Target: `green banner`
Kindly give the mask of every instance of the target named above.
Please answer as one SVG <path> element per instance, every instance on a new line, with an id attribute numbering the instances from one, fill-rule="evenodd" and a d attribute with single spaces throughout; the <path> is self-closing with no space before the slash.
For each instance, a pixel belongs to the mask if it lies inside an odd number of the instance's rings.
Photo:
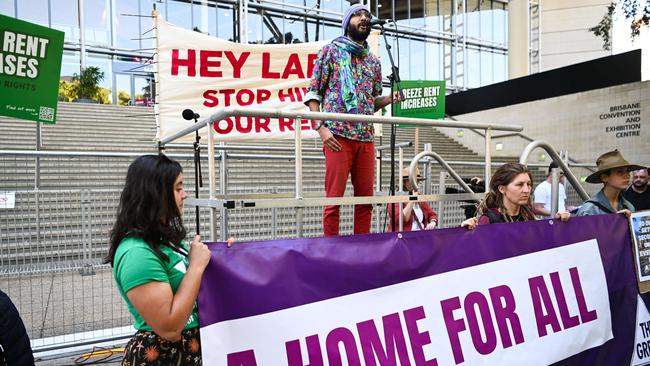
<path id="1" fill-rule="evenodd" d="M 404 96 L 404 100 L 394 105 L 393 115 L 397 117 L 426 118 L 424 119 L 440 119 L 444 118 L 445 112 L 445 81 L 436 81 L 419 80 L 415 81 L 401 81 Z M 397 127 L 414 127 L 410 125 L 401 125 Z"/>
<path id="2" fill-rule="evenodd" d="M 64 39 L 64 32 L 45 27 L 2 15 L 0 15 L 0 115 L 48 123 L 55 123 L 60 73 Z"/>

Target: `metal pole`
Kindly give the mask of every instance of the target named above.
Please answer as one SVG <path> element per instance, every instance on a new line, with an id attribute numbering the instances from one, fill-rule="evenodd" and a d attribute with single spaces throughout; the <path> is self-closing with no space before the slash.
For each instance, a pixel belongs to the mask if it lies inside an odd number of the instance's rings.
<path id="1" fill-rule="evenodd" d="M 414 175 L 415 169 L 419 161 L 425 157 L 430 157 L 435 159 L 441 166 L 443 170 L 447 171 L 452 178 L 458 183 L 465 192 L 470 193 L 474 193 L 467 184 L 463 180 L 457 172 L 451 168 L 447 162 L 438 154 L 434 152 L 423 151 L 415 156 L 411 161 L 409 168 L 409 173 L 410 181 L 415 191 L 419 191 L 419 187 L 416 179 L 414 179 Z"/>
<path id="2" fill-rule="evenodd" d="M 447 173 L 443 170 L 444 171 L 440 171 L 439 178 L 439 186 L 438 190 L 439 190 L 438 194 L 444 194 L 446 185 L 446 175 Z M 437 226 L 440 228 L 443 224 L 444 216 L 443 211 L 444 205 L 442 201 L 438 201 L 438 208 L 437 212 L 438 214 L 438 222 Z"/>
<path id="3" fill-rule="evenodd" d="M 41 179 L 40 170 L 40 156 L 37 155 L 35 159 L 35 176 L 34 186 L 35 196 L 36 218 L 36 244 L 40 244 L 40 183 Z M 42 147 L 42 127 L 41 123 L 37 121 L 36 124 L 36 152 L 40 151 Z"/>
<path id="4" fill-rule="evenodd" d="M 400 147 L 398 150 L 399 168 L 399 192 L 403 192 L 403 179 L 402 175 L 403 165 L 403 148 Z M 398 206 L 399 223 L 398 228 L 400 232 L 404 230 L 403 224 L 403 204 L 401 201 Z"/>
<path id="5" fill-rule="evenodd" d="M 468 79 L 468 57 L 467 38 L 468 32 L 467 1 L 463 0 L 463 50 L 462 54 L 463 70 L 462 69 L 463 75 L 463 89 L 467 89 Z"/>
<path id="6" fill-rule="evenodd" d="M 214 200 L 216 188 L 216 178 L 215 157 L 215 153 L 213 135 L 213 125 L 209 124 L 207 127 L 208 161 L 209 177 L 209 198 Z M 216 214 L 216 209 L 212 207 L 209 208 L 210 216 L 209 214 L 210 230 L 210 240 L 217 240 L 216 222 L 215 218 Z M 221 154 L 225 156 L 225 152 Z"/>
<path id="7" fill-rule="evenodd" d="M 221 195 L 226 196 L 227 194 L 227 173 L 228 165 L 227 158 L 227 154 L 225 151 L 221 153 L 221 161 L 219 173 L 220 173 L 219 186 L 220 187 L 219 191 Z M 221 215 L 220 222 L 221 240 L 225 242 L 228 238 L 228 212 L 226 207 L 221 207 L 220 210 Z M 219 145 L 223 146 L 226 144 L 222 141 Z"/>
<path id="8" fill-rule="evenodd" d="M 276 240 L 277 234 L 277 208 L 273 207 L 275 208 L 272 208 L 272 239 Z M 273 187 L 272 191 L 273 195 L 278 193 L 278 187 Z"/>
<path id="9" fill-rule="evenodd" d="M 248 0 L 240 0 L 238 9 L 239 13 L 239 23 L 240 43 L 244 44 L 248 43 L 248 5 Z"/>
<path id="10" fill-rule="evenodd" d="M 548 142 L 541 140 L 536 140 L 527 145 L 521 155 L 519 161 L 522 164 L 526 164 L 528 158 L 534 149 L 539 147 L 544 149 L 549 155 L 553 161 L 557 163 L 559 167 L 565 174 L 565 178 L 571 184 L 582 200 L 588 200 L 589 196 L 578 180 L 559 156 L 556 151 Z"/>
<path id="11" fill-rule="evenodd" d="M 298 118 L 294 119 L 295 137 L 295 180 L 296 178 L 295 187 L 295 199 L 303 199 L 303 183 L 302 160 L 301 124 Z M 297 206 L 296 211 L 296 232 L 298 238 L 303 237 L 303 208 Z"/>
<path id="12" fill-rule="evenodd" d="M 491 178 L 491 142 L 492 130 L 488 128 L 485 131 L 485 171 L 484 180 L 486 187 L 488 186 Z"/>
<path id="13" fill-rule="evenodd" d="M 558 211 L 559 203 L 559 168 L 553 168 L 551 172 L 551 178 L 552 176 L 551 185 L 551 217 L 554 217 Z"/>
<path id="14" fill-rule="evenodd" d="M 83 189 L 81 192 L 81 199 L 80 206 L 81 204 L 82 248 L 82 264 L 79 271 L 82 276 L 91 275 L 95 274 L 95 272 L 91 262 L 92 240 L 92 234 L 91 193 L 89 189 Z"/>
<path id="15" fill-rule="evenodd" d="M 86 63 L 85 61 L 86 57 L 85 42 L 85 21 L 83 11 L 84 13 L 84 0 L 78 0 L 78 12 L 80 32 L 80 71 L 84 71 L 86 67 Z"/>
<path id="16" fill-rule="evenodd" d="M 457 52 L 458 44 L 457 21 L 456 19 L 457 15 L 457 0 L 451 0 L 450 26 L 450 32 L 453 36 L 453 41 L 450 45 L 450 69 L 451 73 L 450 78 L 451 83 L 453 86 L 457 86 L 457 82 L 456 78 L 457 74 Z"/>
<path id="17" fill-rule="evenodd" d="M 428 159 L 425 161 L 424 168 L 424 176 L 426 179 L 427 184 L 425 186 L 423 192 L 425 194 L 430 194 L 431 192 L 431 161 L 432 160 Z M 428 152 L 432 151 L 432 144 L 430 143 L 426 143 L 425 142 L 423 151 Z"/>
<path id="18" fill-rule="evenodd" d="M 376 167 L 375 171 L 376 179 L 375 187 L 377 192 L 381 192 L 381 162 L 382 152 L 383 151 L 375 149 L 377 150 L 376 161 Z M 379 214 L 376 214 L 375 217 L 376 232 L 378 233 L 382 232 L 381 227 L 381 218 Z M 376 207 L 380 207 L 379 205 Z M 387 209 L 388 211 L 388 207 L 387 205 Z"/>

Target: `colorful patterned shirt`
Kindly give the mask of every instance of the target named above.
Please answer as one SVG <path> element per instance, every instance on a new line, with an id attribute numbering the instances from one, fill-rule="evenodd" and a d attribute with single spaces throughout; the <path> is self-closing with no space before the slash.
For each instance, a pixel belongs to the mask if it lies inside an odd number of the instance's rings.
<path id="1" fill-rule="evenodd" d="M 318 100 L 321 106 L 321 111 L 335 113 L 347 113 L 341 97 L 341 86 L 339 61 L 341 57 L 339 48 L 333 43 L 329 43 L 319 51 L 308 92 L 304 99 L 305 104 L 311 100 Z M 351 56 L 351 67 L 354 79 L 358 81 L 355 86 L 359 103 L 358 114 L 371 115 L 375 112 L 374 99 L 382 93 L 381 72 L 381 66 L 379 60 L 372 52 L 368 52 L 367 56 L 363 58 L 355 55 Z M 367 142 L 373 141 L 374 137 L 373 125 L 369 123 L 360 123 L 328 120 L 323 123 L 333 134 L 353 140 Z"/>

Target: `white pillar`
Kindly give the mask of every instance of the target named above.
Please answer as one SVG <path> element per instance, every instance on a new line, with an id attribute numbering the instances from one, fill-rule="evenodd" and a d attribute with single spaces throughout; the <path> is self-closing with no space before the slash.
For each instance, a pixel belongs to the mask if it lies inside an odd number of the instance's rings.
<path id="1" fill-rule="evenodd" d="M 513 0 L 508 3 L 508 61 L 509 79 L 525 76 L 530 74 L 529 65 L 529 46 L 530 42 L 529 37 L 529 0 Z"/>

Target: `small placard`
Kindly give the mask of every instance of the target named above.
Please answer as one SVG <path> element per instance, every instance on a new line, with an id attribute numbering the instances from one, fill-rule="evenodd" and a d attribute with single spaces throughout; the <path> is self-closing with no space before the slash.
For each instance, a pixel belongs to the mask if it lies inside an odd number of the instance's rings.
<path id="1" fill-rule="evenodd" d="M 633 239 L 633 248 L 638 281 L 639 281 L 639 289 L 641 293 L 650 292 L 650 210 L 633 213 L 630 217 L 630 222 Z"/>
<path id="2" fill-rule="evenodd" d="M 444 118 L 445 112 L 445 81 L 434 81 L 412 80 L 410 81 L 402 81 L 401 85 L 403 90 L 404 100 L 394 105 L 393 116 L 398 117 L 425 118 L 426 119 L 440 119 Z M 397 127 L 414 127 L 410 125 L 400 125 Z"/>

